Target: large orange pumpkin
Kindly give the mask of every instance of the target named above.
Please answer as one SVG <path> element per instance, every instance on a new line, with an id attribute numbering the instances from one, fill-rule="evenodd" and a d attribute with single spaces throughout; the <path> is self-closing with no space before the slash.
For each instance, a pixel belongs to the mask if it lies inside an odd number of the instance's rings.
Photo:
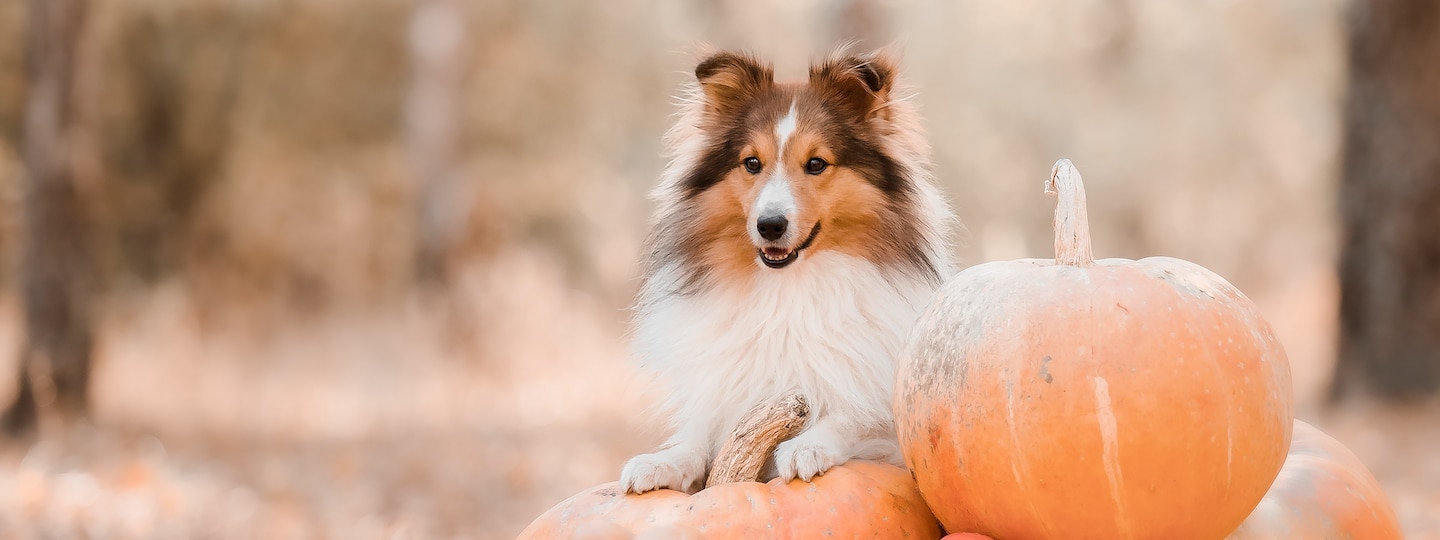
<path id="1" fill-rule="evenodd" d="M 1296 421 L 1291 449 L 1284 466 L 1266 496 L 1239 528 L 1230 536 L 1230 540 L 1260 540 L 1301 538 L 1319 540 L 1335 539 L 1396 540 L 1403 538 L 1396 516 L 1374 477 L 1348 448 L 1319 430 L 1301 421 Z"/>
<path id="2" fill-rule="evenodd" d="M 737 539 L 882 538 L 939 539 L 939 525 L 916 489 L 914 481 L 906 471 L 892 465 L 854 460 L 833 467 L 810 482 L 798 480 L 762 483 L 754 481 L 778 443 L 799 433 L 809 416 L 808 401 L 796 391 L 749 411 L 722 446 L 708 472 L 707 487 L 693 495 L 671 490 L 657 490 L 638 495 L 624 493 L 616 482 L 602 485 L 568 499 L 540 516 L 520 535 L 520 539 L 608 540 L 629 538 L 679 540 L 702 536 L 709 540 Z"/>
<path id="3" fill-rule="evenodd" d="M 1240 524 L 1260 500 L 1280 470 L 1289 447 L 1293 415 L 1290 373 L 1285 353 L 1252 302 L 1222 278 L 1192 263 L 1172 258 L 1092 260 L 1082 183 L 1070 161 L 1060 160 L 1047 183 L 1047 192 L 1058 191 L 1056 260 L 1022 260 L 979 264 L 957 275 L 941 289 L 913 332 L 898 375 L 894 408 L 902 451 L 927 503 L 949 531 L 975 531 L 1000 539 L 1085 538 L 1223 538 Z"/>
<path id="4" fill-rule="evenodd" d="M 624 529 L 625 533 L 643 535 L 651 527 L 669 527 L 700 532 L 706 540 L 784 538 L 895 538 L 940 539 L 939 526 L 915 488 L 914 482 L 906 471 L 893 465 L 853 461 L 832 468 L 811 482 L 798 481 L 738 482 L 709 487 L 693 495 L 671 490 L 658 490 L 639 495 L 623 493 L 616 483 L 608 483 L 572 497 L 538 517 L 518 539 L 572 539 L 587 530 Z M 622 535 L 596 535 L 605 538 L 626 538 Z"/>

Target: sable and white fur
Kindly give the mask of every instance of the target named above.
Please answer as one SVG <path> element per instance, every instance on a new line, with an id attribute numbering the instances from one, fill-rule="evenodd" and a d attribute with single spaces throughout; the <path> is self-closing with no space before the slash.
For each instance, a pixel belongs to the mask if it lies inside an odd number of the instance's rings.
<path id="1" fill-rule="evenodd" d="M 916 319 L 937 288 L 953 272 L 944 238 L 951 212 L 928 177 L 928 148 L 911 107 L 897 91 L 894 64 L 886 55 L 836 55 L 812 67 L 808 82 L 773 83 L 770 67 L 744 54 L 716 53 L 697 65 L 697 83 L 687 87 L 678 121 L 668 136 L 672 157 L 653 196 L 659 204 L 633 330 L 633 347 L 642 365 L 668 383 L 674 434 L 659 451 L 634 457 L 623 467 L 621 485 L 633 493 L 665 488 L 693 491 L 701 487 L 713 456 L 746 411 L 795 388 L 808 398 L 812 413 L 803 433 L 777 447 L 766 475 L 808 480 L 853 457 L 901 464 L 891 413 L 896 358 Z M 782 212 L 795 224 L 773 243 L 755 232 L 758 214 Z M 745 158 L 768 155 L 763 173 L 749 174 Z M 810 160 L 823 155 L 831 165 L 815 175 Z M 769 268 L 783 254 L 794 262 Z"/>

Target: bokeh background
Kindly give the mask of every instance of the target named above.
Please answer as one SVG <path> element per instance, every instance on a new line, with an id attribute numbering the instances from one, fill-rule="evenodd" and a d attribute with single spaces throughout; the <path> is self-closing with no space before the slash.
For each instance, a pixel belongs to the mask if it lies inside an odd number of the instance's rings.
<path id="1" fill-rule="evenodd" d="M 661 139 L 699 42 L 750 49 L 774 61 L 780 78 L 802 77 L 809 62 L 845 42 L 897 46 L 932 140 L 937 178 L 965 225 L 952 240 L 963 264 L 1051 254 L 1050 201 L 1040 187 L 1056 158 L 1073 158 L 1088 182 L 1096 255 L 1185 257 L 1226 277 L 1256 301 L 1290 352 L 1300 415 L 1352 447 L 1382 481 L 1411 538 L 1440 538 L 1440 410 L 1430 398 L 1329 400 L 1339 341 L 1342 180 L 1352 4 L 1344 0 L 1069 1 L 811 0 L 775 3 L 753 0 L 463 1 L 455 0 L 113 0 L 88 3 L 74 59 L 73 136 L 64 153 L 76 162 L 74 218 L 84 241 L 85 308 L 94 331 L 88 419 L 40 419 L 38 434 L 0 444 L 0 538 L 511 538 L 543 510 L 583 488 L 615 479 L 625 458 L 650 449 L 665 435 L 647 411 L 657 396 L 626 358 L 624 334 L 651 205 L 646 196 L 663 164 Z M 0 4 L 0 374 L 18 374 L 27 331 L 24 305 L 27 81 L 26 49 L 39 1 Z M 0 402 L 14 399 L 17 377 L 0 376 Z"/>

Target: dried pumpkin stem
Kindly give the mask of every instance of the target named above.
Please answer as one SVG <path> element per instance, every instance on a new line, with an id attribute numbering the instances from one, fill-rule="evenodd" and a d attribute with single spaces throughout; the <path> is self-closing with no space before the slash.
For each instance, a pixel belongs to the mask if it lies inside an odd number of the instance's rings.
<path id="1" fill-rule="evenodd" d="M 1061 159 L 1055 163 L 1050 177 L 1045 183 L 1045 194 L 1059 194 L 1054 221 L 1056 262 L 1060 264 L 1083 267 L 1092 265 L 1094 261 L 1089 227 L 1085 193 L 1081 175 L 1069 159 Z"/>
<path id="2" fill-rule="evenodd" d="M 797 392 L 789 392 L 776 401 L 762 404 L 747 413 L 725 442 L 716 457 L 707 480 L 706 487 L 728 483 L 757 481 L 766 461 L 780 443 L 796 435 L 801 431 L 810 412 L 808 403 L 804 396 Z"/>

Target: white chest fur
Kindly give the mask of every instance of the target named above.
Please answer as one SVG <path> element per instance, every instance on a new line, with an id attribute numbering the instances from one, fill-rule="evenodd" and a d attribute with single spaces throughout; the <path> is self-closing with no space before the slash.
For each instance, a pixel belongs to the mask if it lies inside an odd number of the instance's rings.
<path id="1" fill-rule="evenodd" d="M 752 282 L 707 288 L 685 295 L 673 294 L 679 274 L 677 268 L 661 269 L 645 283 L 633 337 L 635 352 L 645 369 L 659 373 L 671 387 L 669 394 L 677 430 L 717 441 L 723 438 L 747 410 L 790 389 L 799 389 L 810 401 L 814 418 L 837 414 L 873 430 L 888 431 L 891 425 L 890 408 L 896 357 L 917 318 L 934 292 L 935 285 L 897 270 L 885 270 L 857 257 L 826 251 L 813 254 L 786 269 L 774 270 L 757 266 Z"/>

